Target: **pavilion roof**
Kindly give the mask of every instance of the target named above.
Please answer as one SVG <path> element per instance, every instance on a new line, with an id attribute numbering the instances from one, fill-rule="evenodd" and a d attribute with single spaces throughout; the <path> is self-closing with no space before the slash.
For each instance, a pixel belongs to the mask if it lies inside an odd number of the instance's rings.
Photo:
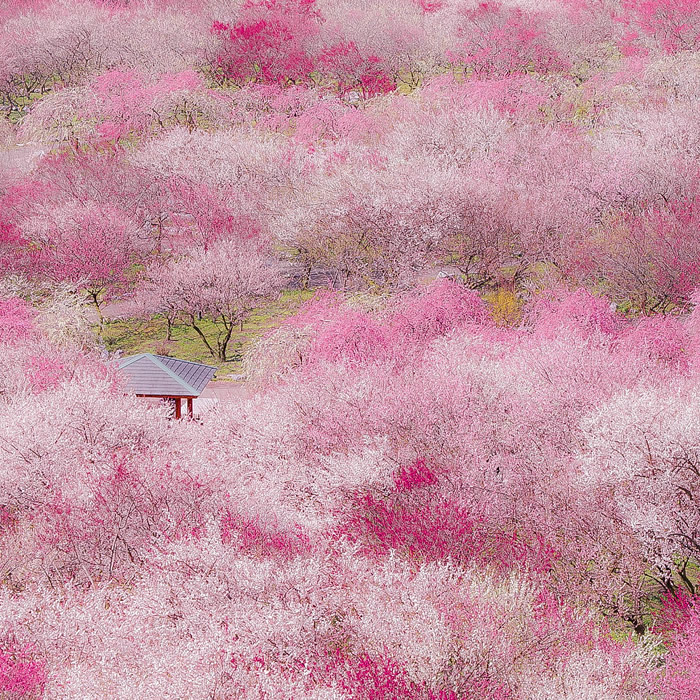
<path id="1" fill-rule="evenodd" d="M 217 369 L 216 367 L 175 358 L 145 353 L 119 359 L 118 364 L 119 369 L 127 378 L 127 386 L 130 391 L 136 394 L 150 396 L 185 397 L 197 397 L 212 378 Z"/>

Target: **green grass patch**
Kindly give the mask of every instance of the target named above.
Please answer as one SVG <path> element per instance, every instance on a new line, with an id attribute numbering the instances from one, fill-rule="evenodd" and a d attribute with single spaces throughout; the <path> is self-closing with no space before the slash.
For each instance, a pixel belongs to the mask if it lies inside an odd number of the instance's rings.
<path id="1" fill-rule="evenodd" d="M 167 323 L 164 317 L 157 315 L 149 319 L 133 318 L 106 322 L 103 332 L 103 341 L 107 350 L 111 352 L 121 350 L 124 356 L 141 353 L 165 354 L 187 360 L 218 366 L 217 379 L 223 379 L 243 372 L 243 359 L 252 342 L 268 331 L 278 326 L 286 318 L 294 314 L 302 304 L 311 298 L 315 292 L 308 290 L 286 290 L 276 299 L 260 306 L 251 313 L 241 330 L 235 329 L 229 347 L 230 359 L 224 363 L 218 362 L 209 352 L 202 341 L 193 329 L 180 324 L 173 327 L 171 341 L 167 341 Z M 203 319 L 200 326 L 207 337 L 215 338 L 216 329 L 213 323 L 207 319 Z"/>

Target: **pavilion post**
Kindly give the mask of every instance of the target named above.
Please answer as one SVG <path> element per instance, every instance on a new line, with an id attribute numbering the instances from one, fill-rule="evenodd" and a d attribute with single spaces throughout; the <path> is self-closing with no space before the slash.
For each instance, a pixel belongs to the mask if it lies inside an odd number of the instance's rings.
<path id="1" fill-rule="evenodd" d="M 182 413 L 181 398 L 177 397 L 179 398 L 175 398 L 175 418 L 177 419 L 181 419 L 182 415 Z"/>
<path id="2" fill-rule="evenodd" d="M 187 409 L 188 415 L 190 419 L 193 419 L 193 398 L 188 396 L 187 401 Z"/>

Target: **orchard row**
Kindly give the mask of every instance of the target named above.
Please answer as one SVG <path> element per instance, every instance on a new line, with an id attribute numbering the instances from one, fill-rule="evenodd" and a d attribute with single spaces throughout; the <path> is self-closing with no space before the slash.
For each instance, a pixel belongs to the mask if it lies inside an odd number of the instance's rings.
<path id="1" fill-rule="evenodd" d="M 698 188 L 700 66 L 696 2 L 552 3 L 543 7 L 412 2 L 387 5 L 279 0 L 245 3 L 14 3 L 4 11 L 4 46 L 0 61 L 7 118 L 0 121 L 0 136 L 5 144 L 0 192 L 0 243 L 6 270 L 40 281 L 81 283 L 99 308 L 105 300 L 157 286 L 173 292 L 148 310 L 192 318 L 203 313 L 222 318 L 221 327 L 238 322 L 260 295 L 275 291 L 262 280 L 274 278 L 279 261 L 291 262 L 302 283 L 320 269 L 342 289 L 399 289 L 411 286 L 425 271 L 448 265 L 474 290 L 505 288 L 525 295 L 554 284 L 583 285 L 636 312 L 669 311 L 685 306 L 699 281 Z M 237 266 L 264 270 L 258 285 L 239 283 L 233 313 L 230 299 L 197 299 L 176 280 L 213 268 L 235 248 L 243 252 Z"/>

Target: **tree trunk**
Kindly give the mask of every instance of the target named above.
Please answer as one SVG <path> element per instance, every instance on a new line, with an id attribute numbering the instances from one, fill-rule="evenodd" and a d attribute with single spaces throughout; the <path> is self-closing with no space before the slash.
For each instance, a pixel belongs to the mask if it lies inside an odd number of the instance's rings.
<path id="1" fill-rule="evenodd" d="M 235 324 L 233 320 L 224 322 L 225 333 L 222 339 L 218 340 L 219 360 L 222 362 L 227 362 L 228 348 Z"/>
<path id="2" fill-rule="evenodd" d="M 105 323 L 105 319 L 101 309 L 98 299 L 99 292 L 87 292 L 92 301 L 96 309 L 98 316 L 99 321 L 98 330 L 98 336 L 102 338 Z"/>
<path id="3" fill-rule="evenodd" d="M 304 271 L 301 280 L 302 290 L 308 290 L 310 282 L 310 278 L 312 270 L 312 265 L 310 263 L 304 266 Z"/>
<path id="4" fill-rule="evenodd" d="M 191 321 L 190 324 L 200 337 L 210 353 L 215 359 L 219 359 L 219 353 L 217 353 L 211 345 L 202 331 L 197 325 L 196 321 L 194 316 L 190 316 Z"/>

